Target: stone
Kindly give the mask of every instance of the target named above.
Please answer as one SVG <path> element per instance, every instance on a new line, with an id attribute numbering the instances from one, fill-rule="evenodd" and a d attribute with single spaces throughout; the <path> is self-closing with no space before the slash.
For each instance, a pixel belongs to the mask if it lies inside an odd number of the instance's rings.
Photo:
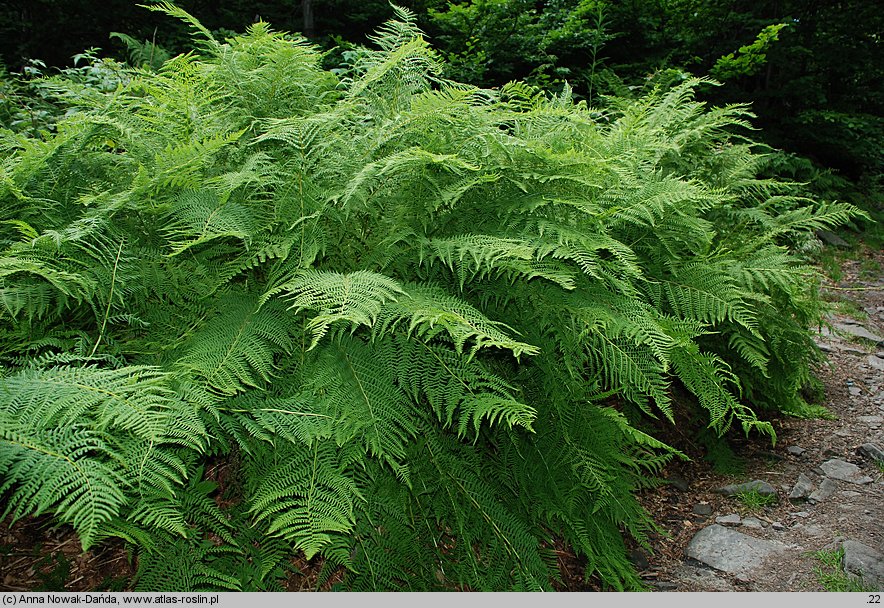
<path id="1" fill-rule="evenodd" d="M 848 354 L 860 356 L 866 356 L 868 353 L 868 351 L 863 349 L 848 345 L 841 348 L 843 353 Z"/>
<path id="2" fill-rule="evenodd" d="M 752 579 L 749 575 L 744 573 L 739 573 L 734 578 L 738 583 L 747 584 L 752 584 Z"/>
<path id="3" fill-rule="evenodd" d="M 879 445 L 869 442 L 861 445 L 858 449 L 859 452 L 866 457 L 874 461 L 884 462 L 884 450 Z"/>
<path id="4" fill-rule="evenodd" d="M 871 425 L 876 424 L 880 424 L 884 421 L 884 417 L 877 415 L 865 415 L 863 416 L 859 416 L 858 419 L 861 422 Z"/>
<path id="5" fill-rule="evenodd" d="M 741 524 L 741 517 L 737 514 L 728 514 L 730 515 L 721 516 L 717 517 L 715 521 L 718 524 L 726 526 L 737 526 Z"/>
<path id="6" fill-rule="evenodd" d="M 640 549 L 634 549 L 629 552 L 629 560 L 639 573 L 648 569 L 650 564 L 646 553 Z"/>
<path id="7" fill-rule="evenodd" d="M 787 546 L 782 543 L 753 537 L 717 524 L 713 524 L 699 531 L 691 540 L 686 549 L 686 555 L 717 570 L 732 574 L 745 574 L 761 564 L 766 557 L 774 553 L 787 550 Z"/>
<path id="8" fill-rule="evenodd" d="M 831 479 L 826 478 L 821 483 L 819 488 L 815 490 L 806 498 L 813 504 L 821 502 L 827 499 L 837 490 L 838 486 L 837 482 Z"/>
<path id="9" fill-rule="evenodd" d="M 804 500 L 808 498 L 815 489 L 815 485 L 809 477 L 803 473 L 800 473 L 798 479 L 793 487 L 789 497 L 790 500 L 795 501 Z"/>
<path id="10" fill-rule="evenodd" d="M 711 505 L 704 503 L 700 503 L 693 506 L 692 512 L 697 515 L 708 516 L 712 514 L 713 510 Z"/>
<path id="11" fill-rule="evenodd" d="M 862 390 L 858 387 L 854 386 L 848 387 L 848 391 L 851 396 L 859 396 L 862 394 Z"/>
<path id="12" fill-rule="evenodd" d="M 866 359 L 866 363 L 872 368 L 880 371 L 884 371 L 884 359 L 876 355 L 869 355 Z"/>
<path id="13" fill-rule="evenodd" d="M 840 492 L 839 491 L 839 495 L 849 499 L 851 498 L 855 498 L 862 495 L 860 494 L 862 493 L 850 490 L 844 490 Z"/>
<path id="14" fill-rule="evenodd" d="M 682 492 L 687 492 L 689 489 L 689 482 L 682 476 L 676 473 L 674 473 L 668 477 L 667 477 L 666 481 L 678 490 Z"/>
<path id="15" fill-rule="evenodd" d="M 786 448 L 787 453 L 794 456 L 799 457 L 807 451 L 805 449 L 797 445 L 793 445 Z"/>
<path id="16" fill-rule="evenodd" d="M 848 242 L 833 232 L 823 229 L 819 229 L 815 231 L 815 233 L 818 239 L 828 245 L 839 248 L 849 248 L 850 246 Z"/>
<path id="17" fill-rule="evenodd" d="M 701 589 L 705 591 L 730 592 L 737 591 L 731 583 L 720 576 L 714 571 L 704 567 L 699 567 L 689 564 L 683 564 L 673 572 L 673 578 L 679 586 L 685 587 L 688 589 Z"/>
<path id="18" fill-rule="evenodd" d="M 753 529 L 762 529 L 764 526 L 763 522 L 757 518 L 753 517 L 748 517 L 742 520 L 741 526 Z"/>
<path id="19" fill-rule="evenodd" d="M 875 549 L 857 541 L 848 539 L 841 543 L 844 551 L 843 565 L 846 572 L 862 577 L 865 584 L 880 590 L 884 589 L 884 555 Z"/>
<path id="20" fill-rule="evenodd" d="M 839 332 L 855 337 L 874 342 L 877 344 L 884 342 L 884 338 L 874 333 L 867 328 L 858 324 L 830 321 L 833 328 Z"/>
<path id="21" fill-rule="evenodd" d="M 821 467 L 826 477 L 860 485 L 873 482 L 872 477 L 864 476 L 859 468 L 855 465 L 839 459 L 831 459 L 821 464 Z"/>
<path id="22" fill-rule="evenodd" d="M 771 525 L 772 528 L 779 531 L 784 530 L 786 527 L 782 522 L 778 521 L 774 521 Z"/>
<path id="23" fill-rule="evenodd" d="M 776 490 L 770 483 L 760 480 L 754 480 L 746 483 L 729 485 L 716 490 L 719 493 L 729 496 L 745 492 L 755 491 L 764 496 L 779 496 Z"/>
<path id="24" fill-rule="evenodd" d="M 810 517 L 810 513 L 805 511 L 801 511 L 792 513 L 790 515 L 801 518 L 806 518 Z"/>

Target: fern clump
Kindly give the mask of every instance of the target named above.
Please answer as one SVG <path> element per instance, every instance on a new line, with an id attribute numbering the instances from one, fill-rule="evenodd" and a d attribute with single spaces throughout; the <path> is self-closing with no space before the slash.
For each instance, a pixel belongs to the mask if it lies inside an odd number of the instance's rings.
<path id="1" fill-rule="evenodd" d="M 811 270 L 787 247 L 805 231 L 842 222 L 855 211 L 847 205 L 816 206 L 790 197 L 788 185 L 755 179 L 761 158 L 750 144 L 727 134 L 747 121 L 744 108 L 707 109 L 691 97 L 698 80 L 625 104 L 601 118 L 565 91 L 552 98 L 519 82 L 489 91 L 441 79 L 438 60 L 404 11 L 377 34 L 378 50 L 363 50 L 341 79 L 321 67 L 322 54 L 304 40 L 273 32 L 264 22 L 223 43 L 179 8 L 155 6 L 192 24 L 199 51 L 170 59 L 157 69 L 128 69 L 115 91 L 85 93 L 77 84 L 58 79 L 51 90 L 74 110 L 42 138 L 2 131 L 0 254 L 0 493 L 13 517 L 49 512 L 78 530 L 84 547 L 117 536 L 139 546 L 138 589 L 272 589 L 297 551 L 346 570 L 350 589 L 549 589 L 559 575 L 550 546 L 563 538 L 587 561 L 586 573 L 619 590 L 641 586 L 625 556 L 624 533 L 642 542 L 653 525 L 632 495 L 679 452 L 635 428 L 640 414 L 673 419 L 670 386 L 677 381 L 695 395 L 715 433 L 733 426 L 774 436 L 754 407 L 794 408 L 815 356 L 807 329 L 818 317 Z M 227 462 L 230 479 L 221 509 L 203 472 L 210 458 Z"/>

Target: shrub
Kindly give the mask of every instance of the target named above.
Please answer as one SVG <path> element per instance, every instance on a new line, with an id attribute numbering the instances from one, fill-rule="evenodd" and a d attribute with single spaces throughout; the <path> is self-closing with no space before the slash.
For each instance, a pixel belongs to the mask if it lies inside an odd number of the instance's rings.
<path id="1" fill-rule="evenodd" d="M 258 25 L 222 43 L 180 8 L 161 5 L 195 30 L 198 52 L 169 59 L 158 72 L 132 68 L 113 91 L 95 91 L 58 78 L 51 89 L 75 109 L 41 138 L 4 132 L 0 200 L 0 304 L 0 468 L 7 513 L 17 518 L 47 512 L 77 529 L 84 548 L 114 536 L 139 547 L 139 589 L 273 589 L 293 552 L 325 558 L 325 574 L 342 565 L 350 589 L 548 589 L 558 576 L 552 542 L 561 538 L 586 560 L 586 573 L 619 590 L 641 585 L 626 557 L 623 534 L 642 541 L 653 525 L 632 495 L 678 452 L 635 428 L 642 415 L 673 418 L 669 385 L 677 380 L 696 396 L 716 433 L 738 428 L 774 435 L 740 396 L 769 407 L 795 408 L 814 353 L 807 328 L 817 317 L 813 272 L 783 246 L 804 231 L 836 224 L 853 213 L 848 205 L 815 206 L 788 196 L 788 186 L 753 177 L 760 159 L 750 144 L 729 136 L 747 117 L 744 107 L 710 109 L 691 99 L 695 80 L 630 103 L 601 120 L 564 94 L 551 98 L 519 82 L 488 91 L 440 79 L 437 59 L 403 11 L 374 38 L 380 49 L 360 51 L 342 80 L 320 67 L 321 55 L 310 44 Z M 223 476 L 205 474 L 207 464 L 223 462 Z"/>

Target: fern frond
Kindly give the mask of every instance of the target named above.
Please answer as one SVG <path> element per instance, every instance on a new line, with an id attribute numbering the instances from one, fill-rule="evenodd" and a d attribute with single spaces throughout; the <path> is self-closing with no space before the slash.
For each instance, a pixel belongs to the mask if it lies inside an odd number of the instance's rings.
<path id="1" fill-rule="evenodd" d="M 180 255 L 192 248 L 215 239 L 230 237 L 242 241 L 247 248 L 255 231 L 254 215 L 237 202 L 232 200 L 222 201 L 214 192 L 203 190 L 182 193 L 173 204 L 164 231 L 170 242 L 172 256 Z"/>
<path id="2" fill-rule="evenodd" d="M 315 310 L 320 313 L 311 319 L 305 328 L 313 334 L 312 349 L 326 333 L 331 325 L 339 321 L 348 322 L 356 326 L 361 325 L 373 326 L 385 302 L 392 300 L 404 293 L 399 283 L 388 277 L 370 271 L 358 271 L 346 274 L 325 271 L 301 270 L 289 281 L 275 288 L 261 297 L 265 301 L 272 295 L 280 294 L 291 302 L 289 308 L 297 313 L 306 310 Z"/>
<path id="3" fill-rule="evenodd" d="M 573 273 L 564 265 L 555 261 L 543 262 L 546 251 L 526 239 L 502 238 L 486 235 L 474 235 L 446 238 L 433 238 L 421 243 L 420 258 L 421 265 L 426 260 L 431 263 L 436 258 L 457 274 L 461 290 L 468 281 L 484 279 L 499 275 L 508 276 L 513 282 L 517 276 L 528 280 L 538 277 L 554 282 L 566 289 L 573 289 L 575 285 Z M 555 257 L 552 253 L 548 257 Z"/>
<path id="4" fill-rule="evenodd" d="M 365 451 L 390 464 L 405 479 L 409 473 L 404 465 L 405 446 L 416 431 L 411 401 L 394 383 L 393 371 L 386 361 L 385 350 L 391 348 L 390 344 L 367 345 L 357 338 L 344 336 L 317 349 L 317 358 L 309 368 L 307 378 L 315 399 L 324 405 L 321 411 L 335 418 L 334 432 L 336 442 L 340 445 L 355 441 L 365 446 Z"/>
<path id="5" fill-rule="evenodd" d="M 430 340 L 445 333 L 458 351 L 462 351 L 469 341 L 471 357 L 480 349 L 491 347 L 509 350 L 517 357 L 523 354 L 533 355 L 539 352 L 537 347 L 510 338 L 503 330 L 514 331 L 502 323 L 490 320 L 477 309 L 463 300 L 449 295 L 441 288 L 419 285 L 408 285 L 405 292 L 407 296 L 382 305 L 375 330 L 375 336 L 392 332 L 399 325 L 407 323 L 406 331 L 425 340 Z"/>
<path id="6" fill-rule="evenodd" d="M 222 395 L 233 395 L 250 387 L 256 387 L 271 380 L 274 368 L 274 359 L 277 354 L 288 353 L 294 348 L 291 331 L 281 304 L 273 301 L 259 308 L 257 298 L 247 294 L 229 293 L 219 299 L 220 314 L 209 320 L 192 335 L 176 364 L 179 369 L 195 375 L 205 381 L 211 389 Z"/>
<path id="7" fill-rule="evenodd" d="M 126 499 L 124 481 L 110 462 L 114 456 L 102 439 L 102 434 L 85 425 L 72 422 L 61 428 L 41 428 L 15 417 L 4 408 L 0 413 L 0 470 L 4 472 L 0 492 L 9 498 L 1 516 L 12 515 L 14 519 L 53 511 L 61 521 L 70 523 L 79 534 L 82 545 L 85 551 L 93 544 L 100 525 L 118 514 Z"/>
<path id="8" fill-rule="evenodd" d="M 257 520 L 268 522 L 268 533 L 280 535 L 289 540 L 310 559 L 331 542 L 333 532 L 346 533 L 354 527 L 354 506 L 361 498 L 359 491 L 352 479 L 343 472 L 339 452 L 333 444 L 317 442 L 311 447 L 289 445 L 278 449 L 272 458 L 253 463 L 252 482 L 255 486 L 250 502 L 250 508 Z"/>

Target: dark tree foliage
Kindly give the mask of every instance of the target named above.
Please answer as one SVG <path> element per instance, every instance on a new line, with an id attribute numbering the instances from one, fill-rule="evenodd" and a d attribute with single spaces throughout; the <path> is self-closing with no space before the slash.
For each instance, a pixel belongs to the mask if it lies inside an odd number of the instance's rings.
<path id="1" fill-rule="evenodd" d="M 806 0 L 766 0 L 747 2 L 692 0 L 611 2 L 606 0 L 475 0 L 442 3 L 428 14 L 443 52 L 452 58 L 457 78 L 469 78 L 485 85 L 498 85 L 515 78 L 525 78 L 538 85 L 555 87 L 567 80 L 578 94 L 600 103 L 591 93 L 626 94 L 635 87 L 673 77 L 673 69 L 714 77 L 725 86 L 705 91 L 708 99 L 717 103 L 752 102 L 767 142 L 800 153 L 856 179 L 880 180 L 884 145 L 884 66 L 880 33 L 884 30 L 884 13 L 876 1 L 821 2 Z"/>
<path id="2" fill-rule="evenodd" d="M 68 66 L 72 56 L 86 48 L 97 47 L 108 50 L 120 50 L 122 45 L 109 41 L 109 32 L 124 32 L 136 39 L 152 40 L 176 52 L 188 50 L 190 41 L 186 26 L 169 23 L 138 5 L 153 3 L 149 0 L 140 3 L 134 0 L 8 0 L 0 4 L 0 57 L 10 68 L 17 69 L 29 59 L 37 58 L 52 66 Z M 201 22 L 210 30 L 240 31 L 251 23 L 261 20 L 271 22 L 282 30 L 302 32 L 322 43 L 337 38 L 360 42 L 394 13 L 389 3 L 379 0 L 226 0 L 222 3 L 211 0 L 180 0 L 177 5 L 200 18 Z M 304 27 L 305 4 L 314 21 L 311 27 Z M 422 11 L 422 0 L 398 3 Z"/>

